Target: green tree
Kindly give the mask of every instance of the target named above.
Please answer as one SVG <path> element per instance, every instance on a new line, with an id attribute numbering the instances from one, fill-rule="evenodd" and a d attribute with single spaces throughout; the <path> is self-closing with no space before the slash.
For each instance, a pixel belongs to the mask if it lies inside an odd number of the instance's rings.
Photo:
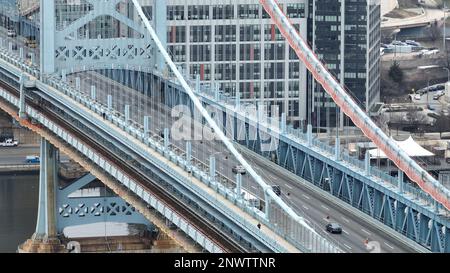
<path id="1" fill-rule="evenodd" d="M 397 61 L 393 61 L 395 62 L 391 65 L 389 72 L 389 76 L 393 81 L 397 83 L 401 83 L 403 81 L 404 75 L 404 74 L 398 62 Z"/>

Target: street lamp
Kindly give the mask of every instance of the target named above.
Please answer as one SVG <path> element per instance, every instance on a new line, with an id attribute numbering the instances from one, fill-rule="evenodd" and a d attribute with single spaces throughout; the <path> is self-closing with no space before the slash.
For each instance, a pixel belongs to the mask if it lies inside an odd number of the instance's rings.
<path id="1" fill-rule="evenodd" d="M 436 68 L 441 68 L 441 66 L 437 65 L 431 65 L 427 66 L 419 66 L 418 69 L 421 70 L 425 71 L 426 70 Z M 427 108 L 429 108 L 429 86 L 430 80 L 428 74 L 427 75 L 427 90 L 426 88 L 427 92 L 426 92 L 427 94 Z"/>
<path id="2" fill-rule="evenodd" d="M 447 83 L 450 82 L 450 69 L 446 67 L 443 67 L 441 68 L 447 71 L 447 77 L 448 75 L 447 79 Z"/>

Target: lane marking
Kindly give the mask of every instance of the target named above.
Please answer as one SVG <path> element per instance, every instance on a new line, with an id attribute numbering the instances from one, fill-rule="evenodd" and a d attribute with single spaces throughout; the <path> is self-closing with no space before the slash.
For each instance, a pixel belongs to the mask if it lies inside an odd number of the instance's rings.
<path id="1" fill-rule="evenodd" d="M 369 235 L 370 235 L 372 234 L 364 229 L 361 229 L 363 232 Z"/>
<path id="2" fill-rule="evenodd" d="M 346 230 L 342 230 L 342 233 L 343 231 L 346 235 L 350 235 L 349 234 Z"/>
<path id="3" fill-rule="evenodd" d="M 321 218 L 327 222 L 329 222 L 329 219 L 323 218 Z"/>
<path id="4" fill-rule="evenodd" d="M 343 245 L 349 249 L 351 250 L 352 248 L 346 244 L 344 243 Z"/>
<path id="5" fill-rule="evenodd" d="M 253 185 L 252 184 L 251 188 L 255 189 L 259 189 Z"/>
<path id="6" fill-rule="evenodd" d="M 304 194 L 302 194 L 302 196 L 309 200 L 312 199 L 310 197 Z"/>
<path id="7" fill-rule="evenodd" d="M 345 222 L 349 223 L 350 221 L 346 218 L 342 216 L 342 218 Z"/>
<path id="8" fill-rule="evenodd" d="M 309 210 L 309 208 L 307 207 L 308 206 L 302 205 L 303 208 L 307 210 Z"/>
<path id="9" fill-rule="evenodd" d="M 394 247 L 385 242 L 384 243 L 385 245 L 392 249 L 394 249 Z"/>
<path id="10" fill-rule="evenodd" d="M 321 207 L 327 210 L 328 212 L 329 210 L 329 208 L 325 207 L 327 206 L 321 205 Z"/>
<path id="11" fill-rule="evenodd" d="M 294 188 L 292 187 L 287 184 L 284 185 L 291 190 Z"/>

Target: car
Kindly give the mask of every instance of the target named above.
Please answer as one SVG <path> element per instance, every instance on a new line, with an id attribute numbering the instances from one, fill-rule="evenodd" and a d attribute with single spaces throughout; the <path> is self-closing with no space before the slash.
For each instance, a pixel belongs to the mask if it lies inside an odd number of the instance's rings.
<path id="1" fill-rule="evenodd" d="M 15 30 L 13 29 L 8 29 L 7 34 L 8 37 L 16 37 L 17 35 Z"/>
<path id="2" fill-rule="evenodd" d="M 440 90 L 445 90 L 445 85 L 439 84 L 441 85 L 438 85 L 436 86 L 437 90 L 442 91 Z"/>
<path id="3" fill-rule="evenodd" d="M 337 223 L 330 223 L 326 225 L 326 231 L 331 233 L 334 234 L 341 234 L 342 232 L 342 227 Z"/>
<path id="4" fill-rule="evenodd" d="M 40 157 L 38 156 L 32 155 L 34 156 L 26 156 L 26 163 L 40 163 Z"/>
<path id="5" fill-rule="evenodd" d="M 437 91 L 437 87 L 435 86 L 430 86 L 432 87 L 428 87 L 428 92 L 432 92 Z"/>
<path id="6" fill-rule="evenodd" d="M 237 165 L 233 167 L 232 170 L 233 173 L 238 174 L 245 175 L 246 173 L 246 169 L 241 165 Z"/>
<path id="7" fill-rule="evenodd" d="M 278 185 L 274 185 L 273 184 L 272 189 L 277 196 L 280 196 L 281 194 L 281 187 Z"/>

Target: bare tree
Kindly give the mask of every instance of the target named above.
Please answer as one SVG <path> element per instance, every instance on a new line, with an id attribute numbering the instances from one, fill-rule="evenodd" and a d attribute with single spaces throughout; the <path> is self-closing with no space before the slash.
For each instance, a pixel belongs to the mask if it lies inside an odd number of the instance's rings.
<path id="1" fill-rule="evenodd" d="M 430 26 L 428 31 L 430 40 L 432 41 L 436 41 L 442 34 L 438 26 L 438 24 L 436 20 L 430 25 Z"/>

